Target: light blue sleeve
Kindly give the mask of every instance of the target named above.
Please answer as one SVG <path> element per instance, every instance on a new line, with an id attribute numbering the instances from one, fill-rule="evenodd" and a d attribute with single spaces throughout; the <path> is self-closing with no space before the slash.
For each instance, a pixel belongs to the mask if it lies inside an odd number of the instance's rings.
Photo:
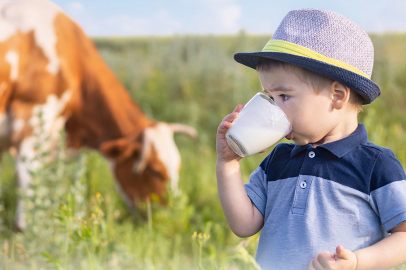
<path id="1" fill-rule="evenodd" d="M 249 183 L 245 183 L 245 188 L 248 196 L 259 211 L 265 217 L 265 210 L 267 199 L 267 181 L 266 168 L 269 161 L 273 155 L 275 148 L 262 162 L 256 170 L 251 173 Z"/>
<path id="2" fill-rule="evenodd" d="M 388 232 L 406 220 L 406 176 L 402 166 L 391 150 L 386 149 L 379 157 L 376 162 L 373 174 L 372 173 L 371 181 L 370 204 L 380 218 L 382 224 L 387 232 Z"/>

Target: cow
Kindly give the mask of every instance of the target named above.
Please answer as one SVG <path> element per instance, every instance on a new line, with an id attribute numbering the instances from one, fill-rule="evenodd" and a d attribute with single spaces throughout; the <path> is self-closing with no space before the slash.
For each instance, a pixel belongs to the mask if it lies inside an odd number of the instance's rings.
<path id="1" fill-rule="evenodd" d="M 16 2 L 0 1 L 0 152 L 12 148 L 16 149 L 16 171 L 19 188 L 26 191 L 31 181 L 30 170 L 39 169 L 39 164 L 35 160 L 35 144 L 42 143 L 41 148 L 52 152 L 55 147 L 61 130 L 65 130 L 67 148 L 74 149 L 85 147 L 98 150 L 110 162 L 117 186 L 131 212 L 136 213 L 137 207 L 154 192 L 163 203 L 169 180 L 172 191 L 179 193 L 177 186 L 181 160 L 172 135 L 177 132 L 183 133 L 196 138 L 196 130 L 188 125 L 155 121 L 148 118 L 131 98 L 126 90 L 103 60 L 92 41 L 75 22 L 71 19 L 57 6 L 47 0 L 23 0 Z M 18 198 L 15 222 L 15 230 L 23 230 L 25 226 L 24 203 Z M 48 140 L 39 143 L 37 133 L 47 136 Z"/>

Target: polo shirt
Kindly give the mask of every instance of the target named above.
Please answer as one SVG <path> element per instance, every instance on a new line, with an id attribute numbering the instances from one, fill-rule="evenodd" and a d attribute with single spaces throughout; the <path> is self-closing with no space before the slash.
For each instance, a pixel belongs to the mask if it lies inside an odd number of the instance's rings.
<path id="1" fill-rule="evenodd" d="M 312 258 L 319 252 L 328 251 L 334 254 L 338 245 L 353 251 L 373 245 L 388 235 L 389 231 L 406 220 L 406 178 L 404 169 L 391 150 L 380 147 L 368 142 L 367 133 L 363 124 L 359 124 L 355 132 L 343 139 L 313 148 L 311 144 L 301 146 L 285 143 L 277 145 L 274 149 L 251 175 L 249 183 L 245 184 L 246 193 L 264 218 L 264 222 L 256 253 L 256 260 L 263 269 L 307 269 Z"/>

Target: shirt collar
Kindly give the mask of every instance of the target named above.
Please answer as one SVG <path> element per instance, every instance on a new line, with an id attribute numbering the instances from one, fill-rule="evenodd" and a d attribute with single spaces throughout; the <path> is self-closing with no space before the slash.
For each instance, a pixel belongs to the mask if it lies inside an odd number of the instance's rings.
<path id="1" fill-rule="evenodd" d="M 319 147 L 326 149 L 339 158 L 340 158 L 362 143 L 366 143 L 368 140 L 367 132 L 365 128 L 364 124 L 360 123 L 357 128 L 353 133 L 346 137 L 342 139 L 332 142 L 320 145 Z M 310 144 L 299 146 L 295 145 L 291 152 L 290 157 L 292 157 L 305 150 L 313 146 Z"/>

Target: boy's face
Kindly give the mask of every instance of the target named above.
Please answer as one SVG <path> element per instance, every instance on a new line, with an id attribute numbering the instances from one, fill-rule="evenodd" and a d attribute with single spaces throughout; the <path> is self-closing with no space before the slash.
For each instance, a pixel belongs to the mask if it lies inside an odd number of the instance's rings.
<path id="1" fill-rule="evenodd" d="M 332 113 L 331 101 L 332 103 L 332 95 L 330 89 L 323 89 L 317 94 L 310 84 L 301 79 L 294 71 L 287 71 L 281 68 L 277 68 L 271 71 L 259 71 L 259 76 L 262 87 L 265 93 L 273 99 L 280 108 L 284 111 L 291 123 L 292 127 L 292 132 L 286 138 L 291 139 L 298 145 L 302 145 L 319 142 L 332 130 L 337 122 Z"/>

